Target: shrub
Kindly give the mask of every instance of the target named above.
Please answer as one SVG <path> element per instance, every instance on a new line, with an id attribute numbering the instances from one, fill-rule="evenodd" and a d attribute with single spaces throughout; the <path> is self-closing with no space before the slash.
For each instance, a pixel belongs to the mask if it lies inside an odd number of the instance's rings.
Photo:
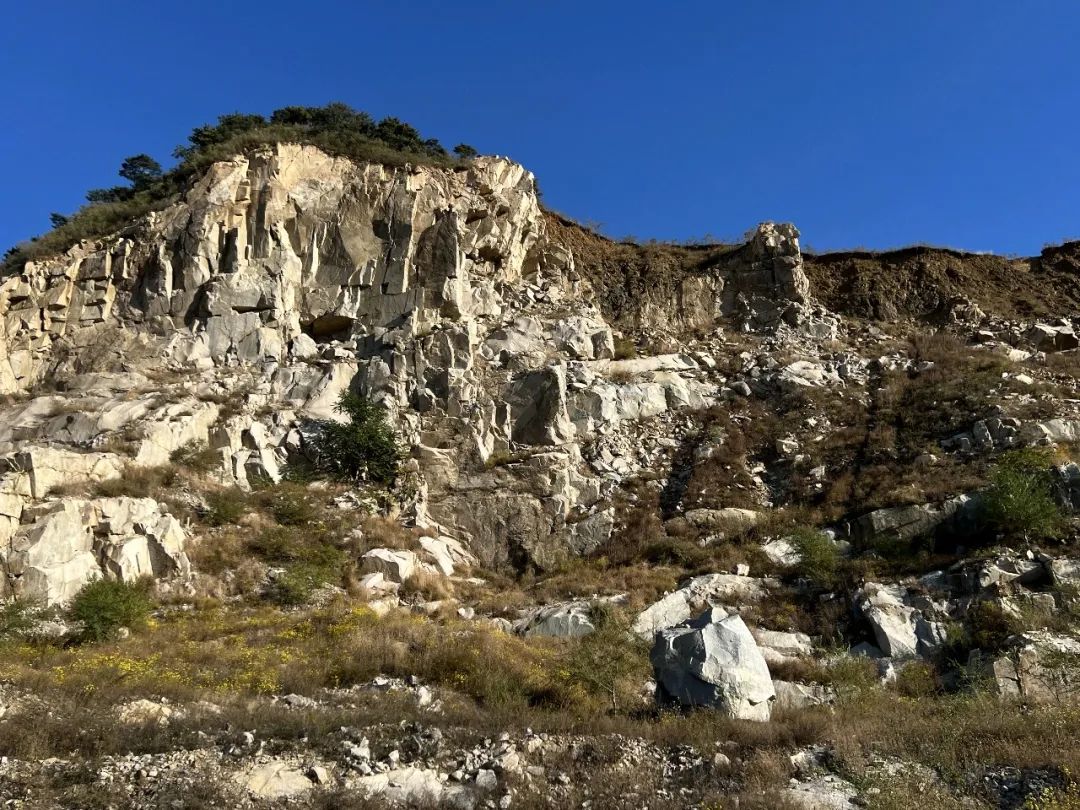
<path id="1" fill-rule="evenodd" d="M 327 541 L 322 532 L 283 526 L 268 529 L 256 535 L 248 541 L 249 548 L 258 558 L 271 565 L 286 565 L 301 563 L 325 567 L 340 566 L 344 561 L 344 552 Z"/>
<path id="2" fill-rule="evenodd" d="M 248 512 L 247 495 L 237 487 L 233 487 L 210 493 L 206 496 L 207 508 L 203 516 L 204 521 L 211 526 L 220 526 L 228 524 L 236 524 Z"/>
<path id="3" fill-rule="evenodd" d="M 385 412 L 371 401 L 346 391 L 341 397 L 335 409 L 349 418 L 347 423 L 326 420 L 318 421 L 318 435 L 313 444 L 313 464 L 322 471 L 344 480 L 358 481 L 362 480 L 389 485 L 396 479 L 399 463 L 402 455 L 393 432 L 386 420 Z"/>
<path id="4" fill-rule="evenodd" d="M 222 456 L 220 451 L 209 448 L 205 442 L 193 442 L 171 453 L 170 461 L 177 465 L 182 466 L 196 472 L 205 473 L 222 466 Z"/>
<path id="5" fill-rule="evenodd" d="M 152 608 L 152 603 L 149 596 L 149 582 L 143 580 L 133 583 L 101 579 L 87 584 L 77 594 L 69 607 L 68 614 L 71 619 L 82 624 L 81 639 L 91 641 L 101 641 L 114 637 L 120 627 L 135 627 L 145 622 Z"/>
<path id="6" fill-rule="evenodd" d="M 472 159 L 478 156 L 478 151 L 470 145 L 464 143 L 460 143 L 453 148 L 453 151 L 456 156 L 464 160 Z"/>
<path id="7" fill-rule="evenodd" d="M 275 578 L 268 590 L 268 597 L 275 603 L 285 606 L 299 606 L 307 603 L 316 589 L 334 580 L 337 572 L 331 567 L 307 563 L 290 566 L 286 571 Z"/>
<path id="8" fill-rule="evenodd" d="M 37 624 L 48 616 L 51 611 L 38 602 L 30 600 L 16 600 L 0 606 L 0 638 L 5 638 L 19 637 L 34 629 Z"/>
<path id="9" fill-rule="evenodd" d="M 826 589 L 833 587 L 836 581 L 840 557 L 837 547 L 825 534 L 812 529 L 797 529 L 789 540 L 799 553 L 801 558 L 799 565 L 800 572 L 815 585 Z"/>
<path id="10" fill-rule="evenodd" d="M 1032 450 L 1020 450 L 1005 454 L 992 472 L 991 483 L 982 500 L 982 515 L 986 524 L 994 531 L 1009 538 L 1022 538 L 1026 541 L 1050 538 L 1060 531 L 1064 522 L 1064 516 L 1053 495 L 1053 480 L 1050 470 L 1050 461 L 1045 453 Z"/>
<path id="11" fill-rule="evenodd" d="M 10 249 L 0 263 L 0 276 L 18 271 L 26 261 L 62 252 L 81 240 L 99 237 L 118 230 L 155 209 L 162 208 L 177 197 L 191 180 L 215 161 L 224 160 L 268 144 L 287 142 L 311 144 L 329 153 L 394 167 L 408 164 L 459 165 L 436 139 L 425 139 L 414 127 L 391 116 L 375 124 L 371 116 L 337 101 L 322 107 L 286 107 L 275 111 L 269 119 L 257 114 L 233 113 L 220 116 L 216 123 L 195 127 L 186 143 L 172 153 L 181 163 L 162 175 L 160 165 L 150 156 L 142 154 L 126 158 L 119 173 L 134 185 L 92 190 L 87 194 L 89 204 L 70 216 L 55 222 L 53 230 Z"/>
<path id="12" fill-rule="evenodd" d="M 614 360 L 634 359 L 638 353 L 636 344 L 632 339 L 625 337 L 617 337 L 614 341 Z"/>
<path id="13" fill-rule="evenodd" d="M 966 641 L 969 649 L 975 648 L 990 652 L 996 652 L 1003 648 L 1008 638 L 1021 630 L 1015 621 L 1007 615 L 998 603 L 990 601 L 979 601 L 970 606 L 966 616 Z"/>
<path id="14" fill-rule="evenodd" d="M 304 526 L 315 522 L 318 517 L 318 509 L 307 492 L 301 486 L 295 486 L 290 483 L 284 483 L 266 492 L 265 499 L 276 521 L 283 526 Z"/>
<path id="15" fill-rule="evenodd" d="M 900 668 L 897 673 L 893 688 L 903 696 L 914 698 L 925 698 L 936 693 L 939 688 L 937 673 L 932 664 L 922 661 L 913 661 Z"/>
<path id="16" fill-rule="evenodd" d="M 584 687 L 587 692 L 602 695 L 609 700 L 613 712 L 618 711 L 620 696 L 633 696 L 646 678 L 649 669 L 645 645 L 630 633 L 627 623 L 606 603 L 598 602 L 591 608 L 591 618 L 596 630 L 581 639 L 568 655 L 567 670 L 571 679 Z"/>

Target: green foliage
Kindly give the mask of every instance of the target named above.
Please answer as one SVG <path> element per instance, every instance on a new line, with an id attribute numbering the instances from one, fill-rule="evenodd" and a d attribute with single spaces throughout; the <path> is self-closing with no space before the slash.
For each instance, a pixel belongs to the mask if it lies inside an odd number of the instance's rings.
<path id="1" fill-rule="evenodd" d="M 0 606 L 0 638 L 8 638 L 19 637 L 32 629 L 51 612 L 40 603 L 32 600 L 15 600 Z"/>
<path id="2" fill-rule="evenodd" d="M 312 144 L 329 153 L 362 161 L 394 166 L 412 164 L 457 165 L 437 139 L 426 139 L 412 126 L 391 116 L 376 123 L 368 114 L 336 101 L 323 107 L 285 107 L 275 111 L 268 119 L 259 114 L 233 113 L 220 116 L 216 123 L 195 127 L 184 144 L 172 153 L 181 162 L 165 173 L 151 156 L 142 154 L 126 158 L 119 173 L 133 185 L 91 190 L 87 195 L 88 205 L 61 221 L 54 221 L 54 230 L 8 250 L 0 267 L 0 274 L 16 273 L 26 261 L 62 252 L 79 241 L 114 232 L 147 213 L 165 206 L 181 192 L 191 180 L 213 163 L 269 144 L 286 142 Z"/>
<path id="3" fill-rule="evenodd" d="M 811 529 L 804 528 L 795 530 L 789 539 L 798 552 L 801 558 L 799 565 L 800 572 L 816 586 L 827 589 L 834 586 L 841 559 L 836 545 L 824 533 Z"/>
<path id="4" fill-rule="evenodd" d="M 236 524 L 249 511 L 246 493 L 235 487 L 211 493 L 206 496 L 207 508 L 202 516 L 205 522 L 212 526 L 222 526 L 228 524 Z"/>
<path id="5" fill-rule="evenodd" d="M 268 504 L 276 521 L 283 526 L 304 526 L 312 523 L 318 518 L 318 511 L 308 495 L 301 488 L 284 485 L 270 493 L 268 500 Z"/>
<path id="6" fill-rule="evenodd" d="M 150 614 L 152 604 L 149 594 L 149 583 L 145 580 L 132 583 L 101 579 L 87 584 L 76 595 L 68 610 L 69 617 L 82 625 L 82 641 L 102 641 L 114 637 L 120 627 L 135 627 L 144 623 Z"/>
<path id="7" fill-rule="evenodd" d="M 893 688 L 903 696 L 911 698 L 926 698 L 933 695 L 939 691 L 939 685 L 936 671 L 931 663 L 923 661 L 913 661 L 906 664 L 897 671 L 896 677 Z"/>
<path id="8" fill-rule="evenodd" d="M 192 442 L 174 451 L 169 458 L 171 462 L 197 472 L 206 473 L 219 467 L 221 463 L 221 453 L 211 448 L 204 442 Z"/>
<path id="9" fill-rule="evenodd" d="M 616 613 L 609 604 L 598 602 L 592 606 L 591 618 L 596 631 L 581 638 L 568 655 L 566 667 L 571 679 L 579 684 L 589 693 L 602 695 L 610 700 L 612 712 L 618 711 L 619 697 L 632 696 L 637 685 L 644 681 L 648 671 L 647 646 L 630 633 L 628 625 L 622 616 Z"/>
<path id="10" fill-rule="evenodd" d="M 638 353 L 637 347 L 634 341 L 627 337 L 616 337 L 614 341 L 614 359 L 619 360 L 632 359 L 637 357 Z"/>
<path id="11" fill-rule="evenodd" d="M 130 182 L 134 190 L 139 191 L 147 189 L 162 178 L 163 174 L 161 165 L 149 155 L 142 153 L 127 158 L 122 162 L 119 175 Z"/>
<path id="12" fill-rule="evenodd" d="M 313 446 L 313 462 L 317 469 L 343 480 L 362 481 L 391 485 L 395 480 L 402 455 L 393 431 L 387 422 L 384 411 L 372 401 L 347 391 L 341 397 L 335 408 L 338 412 L 348 417 L 349 421 L 345 423 L 328 420 L 318 421 L 319 432 Z"/>
<path id="13" fill-rule="evenodd" d="M 333 545 L 324 534 L 316 531 L 303 530 L 293 527 L 273 527 L 253 536 L 248 543 L 249 550 L 269 565 L 285 566 L 296 564 L 304 564 L 326 568 L 339 567 L 345 562 L 345 553 Z"/>
<path id="14" fill-rule="evenodd" d="M 335 579 L 335 568 L 313 564 L 298 564 L 292 566 L 273 580 L 267 594 L 271 601 L 284 606 L 299 606 L 309 602 L 313 591 Z"/>
<path id="15" fill-rule="evenodd" d="M 1006 537 L 1033 540 L 1050 538 L 1060 532 L 1064 524 L 1064 516 L 1053 495 L 1053 481 L 1048 454 L 1035 450 L 1017 450 L 1004 455 L 992 473 L 990 486 L 982 498 L 982 516 L 989 528 Z"/>
<path id="16" fill-rule="evenodd" d="M 61 227 L 67 223 L 69 218 L 61 213 L 53 212 L 49 214 L 50 222 L 53 228 L 57 228 Z"/>
<path id="17" fill-rule="evenodd" d="M 989 652 L 996 652 L 1003 649 L 1008 638 L 1020 630 L 1015 621 L 1006 614 L 998 603 L 990 601 L 980 601 L 971 605 L 966 616 L 966 640 L 968 649 L 978 649 Z"/>
<path id="18" fill-rule="evenodd" d="M 465 160 L 472 159 L 478 156 L 478 152 L 475 148 L 468 144 L 460 143 L 453 148 L 454 154 L 458 157 Z"/>

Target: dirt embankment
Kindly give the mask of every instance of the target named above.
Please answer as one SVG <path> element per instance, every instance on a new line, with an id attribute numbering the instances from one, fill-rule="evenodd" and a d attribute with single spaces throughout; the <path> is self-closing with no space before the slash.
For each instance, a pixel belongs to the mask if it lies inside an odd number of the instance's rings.
<path id="1" fill-rule="evenodd" d="M 1047 248 L 1039 256 L 1021 259 L 920 246 L 882 252 L 858 251 L 803 255 L 813 297 L 831 310 L 847 316 L 884 321 L 907 319 L 936 322 L 958 298 L 973 302 L 988 314 L 1011 319 L 1053 318 L 1080 311 L 1080 241 Z M 605 316 L 625 326 L 639 326 L 661 314 L 678 322 L 703 302 L 686 300 L 687 279 L 713 275 L 719 269 L 737 262 L 744 245 L 692 245 L 616 242 L 549 211 L 547 224 L 548 240 L 572 249 L 578 272 L 592 283 Z"/>
<path id="2" fill-rule="evenodd" d="M 961 297 L 972 301 L 989 314 L 1007 318 L 1027 319 L 1063 315 L 1080 310 L 1080 243 L 1074 242 L 1046 249 L 1038 257 L 1015 259 L 985 254 L 975 254 L 930 247 L 914 247 L 888 252 L 846 252 L 803 256 L 813 295 L 831 310 L 852 316 L 880 320 L 907 318 L 929 321 L 942 314 L 953 300 Z"/>

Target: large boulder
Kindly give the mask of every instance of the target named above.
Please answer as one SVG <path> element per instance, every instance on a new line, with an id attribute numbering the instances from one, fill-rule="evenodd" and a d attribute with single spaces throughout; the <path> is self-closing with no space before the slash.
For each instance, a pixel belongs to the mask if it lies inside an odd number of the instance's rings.
<path id="1" fill-rule="evenodd" d="M 812 655 L 813 649 L 810 637 L 803 633 L 773 631 L 754 628 L 752 634 L 768 664 L 773 666 Z"/>
<path id="2" fill-rule="evenodd" d="M 1055 352 L 1075 349 L 1080 345 L 1080 341 L 1071 326 L 1057 325 L 1052 325 L 1036 323 L 1023 335 L 1027 342 L 1034 346 L 1037 350 L 1045 352 Z"/>
<path id="3" fill-rule="evenodd" d="M 945 525 L 955 525 L 960 528 L 965 528 L 974 514 L 977 503 L 971 496 L 963 495 L 939 503 L 886 508 L 873 511 L 861 516 L 850 523 L 848 529 L 852 541 L 856 543 L 868 543 L 876 539 L 910 540 L 918 537 L 929 536 Z"/>
<path id="4" fill-rule="evenodd" d="M 938 650 L 945 641 L 945 628 L 938 622 L 927 619 L 921 610 L 905 603 L 906 593 L 902 587 L 868 583 L 855 594 L 855 606 L 872 628 L 878 646 L 886 656 L 900 659 L 931 655 Z"/>
<path id="5" fill-rule="evenodd" d="M 768 721 L 775 692 L 766 662 L 752 635 L 740 616 L 719 608 L 711 608 L 695 619 L 657 633 L 651 654 L 657 685 L 657 696 L 660 701 L 691 707 L 714 707 L 735 719 Z"/>
<path id="6" fill-rule="evenodd" d="M 457 571 L 467 570 L 477 564 L 476 558 L 463 547 L 461 543 L 454 539 L 446 536 L 436 538 L 428 537 L 421 537 L 419 541 L 425 563 L 433 567 L 444 576 L 451 576 Z"/>
<path id="7" fill-rule="evenodd" d="M 415 552 L 385 548 L 376 548 L 368 551 L 361 557 L 361 564 L 362 572 L 366 574 L 380 573 L 387 581 L 399 584 L 403 584 L 417 571 L 420 564 Z"/>
<path id="8" fill-rule="evenodd" d="M 511 438 L 516 442 L 534 445 L 563 445 L 573 438 L 575 430 L 567 411 L 565 368 L 559 364 L 524 373 L 511 384 L 507 397 L 510 404 L 513 422 Z"/>
<path id="9" fill-rule="evenodd" d="M 517 626 L 521 635 L 529 636 L 578 637 L 590 634 L 596 630 L 592 618 L 592 603 L 588 600 L 578 600 L 543 607 L 530 612 Z"/>
<path id="10" fill-rule="evenodd" d="M 190 565 L 185 551 L 186 534 L 180 523 L 154 499 L 119 497 L 87 500 L 73 498 L 41 504 L 23 511 L 24 524 L 16 532 L 7 548 L 0 550 L 0 567 L 5 575 L 4 594 L 54 604 L 66 603 L 88 582 L 103 576 L 124 581 L 134 581 L 144 576 L 159 578 L 190 575 Z"/>
<path id="11" fill-rule="evenodd" d="M 311 792 L 315 785 L 305 774 L 303 769 L 297 765 L 279 761 L 272 761 L 256 765 L 236 776 L 239 784 L 256 797 L 275 800 L 295 797 Z"/>
<path id="12" fill-rule="evenodd" d="M 437 771 L 411 767 L 405 767 L 355 779 L 351 784 L 355 789 L 369 799 L 378 799 L 389 806 L 473 808 L 476 803 L 475 793 L 464 786 L 444 782 Z"/>

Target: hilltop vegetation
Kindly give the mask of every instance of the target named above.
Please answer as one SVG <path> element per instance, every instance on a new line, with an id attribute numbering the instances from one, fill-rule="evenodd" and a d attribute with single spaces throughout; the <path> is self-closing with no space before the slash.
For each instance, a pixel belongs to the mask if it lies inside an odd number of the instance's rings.
<path id="1" fill-rule="evenodd" d="M 315 145 L 332 155 L 391 166 L 410 164 L 454 166 L 477 155 L 475 148 L 461 143 L 451 153 L 435 138 L 424 138 L 414 126 L 392 116 L 377 121 L 369 114 L 337 101 L 321 107 L 287 106 L 274 111 L 268 118 L 260 114 L 232 113 L 220 116 L 216 123 L 196 127 L 172 155 L 179 162 L 168 172 L 150 155 L 140 154 L 124 159 L 118 174 L 130 184 L 88 191 L 86 204 L 72 215 L 51 214 L 52 230 L 8 250 L 0 266 L 0 275 L 18 271 L 26 261 L 61 252 L 81 240 L 104 235 L 153 210 L 162 208 L 180 194 L 190 181 L 213 163 L 267 144 L 291 142 Z"/>

